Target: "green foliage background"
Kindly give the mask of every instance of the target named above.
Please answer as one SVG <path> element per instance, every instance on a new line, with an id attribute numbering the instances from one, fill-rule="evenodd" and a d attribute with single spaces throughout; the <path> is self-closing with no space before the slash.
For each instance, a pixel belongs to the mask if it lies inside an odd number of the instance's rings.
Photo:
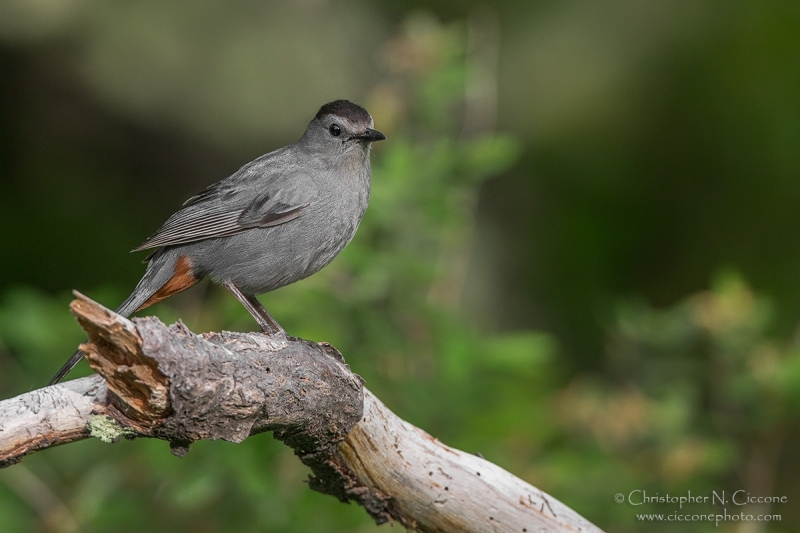
<path id="1" fill-rule="evenodd" d="M 84 336 L 66 310 L 73 287 L 114 308 L 144 269 L 127 254 L 187 197 L 268 149 L 293 141 L 320 103 L 343 96 L 365 104 L 390 140 L 374 147 L 372 203 L 355 239 L 335 262 L 314 277 L 262 297 L 272 314 L 294 335 L 333 343 L 390 409 L 451 445 L 483 456 L 553 495 L 607 531 L 797 531 L 799 524 L 800 351 L 795 334 L 800 310 L 800 249 L 793 238 L 800 230 L 800 11 L 791 4 L 683 2 L 501 2 L 492 7 L 446 2 L 375 5 L 362 2 L 106 4 L 76 1 L 48 4 L 10 2 L 0 7 L 0 176 L 0 393 L 6 398 L 43 385 Z M 144 440 L 107 445 L 93 439 L 42 452 L 0 472 L 0 531 L 370 531 L 377 528 L 362 510 L 307 490 L 305 467 L 267 434 L 241 443 L 199 442 L 179 461 L 164 443 Z M 699 494 L 738 490 L 787 497 L 789 503 L 743 509 L 750 514 L 780 514 L 778 523 L 658 523 L 636 521 L 636 512 L 673 513 L 678 506 L 615 504 L 615 493 Z M 254 328 L 251 317 L 223 290 L 204 284 L 153 309 L 166 322 L 182 319 L 194 331 Z M 719 507 L 696 505 L 688 513 L 721 512 Z"/>

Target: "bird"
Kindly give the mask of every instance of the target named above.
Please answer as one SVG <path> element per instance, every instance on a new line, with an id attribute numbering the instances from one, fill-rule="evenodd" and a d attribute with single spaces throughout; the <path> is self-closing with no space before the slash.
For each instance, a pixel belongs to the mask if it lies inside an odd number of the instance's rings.
<path id="1" fill-rule="evenodd" d="M 374 129 L 374 120 L 364 108 L 347 100 L 337 100 L 322 105 L 297 142 L 266 154 L 243 166 L 235 173 L 191 197 L 159 229 L 131 252 L 155 249 L 145 260 L 148 268 L 128 298 L 116 309 L 116 313 L 126 317 L 191 287 L 206 277 L 228 289 L 254 318 L 265 334 L 275 337 L 285 337 L 284 331 L 255 296 L 299 281 L 317 272 L 331 262 L 352 239 L 367 208 L 371 184 L 370 148 L 373 142 L 385 140 L 385 135 Z M 52 379 L 50 385 L 60 382 L 85 355 L 78 349 Z"/>

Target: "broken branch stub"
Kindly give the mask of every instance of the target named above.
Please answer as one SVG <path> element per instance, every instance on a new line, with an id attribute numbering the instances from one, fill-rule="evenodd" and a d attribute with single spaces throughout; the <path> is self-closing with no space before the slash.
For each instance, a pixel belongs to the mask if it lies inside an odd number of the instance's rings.
<path id="1" fill-rule="evenodd" d="M 90 339 L 80 347 L 91 367 L 106 379 L 108 389 L 114 399 L 113 404 L 143 431 L 155 422 L 169 413 L 170 406 L 168 390 L 169 380 L 158 368 L 158 361 L 142 353 L 142 341 L 133 323 L 75 291 L 76 299 L 71 302 L 70 309 Z"/>

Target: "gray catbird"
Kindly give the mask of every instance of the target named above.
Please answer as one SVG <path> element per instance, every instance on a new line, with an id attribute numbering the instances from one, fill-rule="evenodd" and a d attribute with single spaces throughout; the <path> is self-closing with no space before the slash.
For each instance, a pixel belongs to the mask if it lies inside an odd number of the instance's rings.
<path id="1" fill-rule="evenodd" d="M 271 335 L 284 335 L 283 330 L 254 296 L 304 279 L 330 263 L 352 238 L 367 207 L 370 193 L 370 144 L 386 137 L 374 129 L 373 119 L 364 108 L 345 100 L 338 100 L 322 106 L 298 142 L 267 154 L 244 166 L 237 172 L 186 201 L 181 209 L 170 217 L 158 231 L 132 251 L 159 248 L 146 259 L 148 265 L 145 274 L 132 293 L 115 312 L 126 317 L 192 286 L 206 276 L 228 288 L 252 315 L 264 331 Z M 84 356 L 77 350 L 49 383 L 58 383 Z"/>

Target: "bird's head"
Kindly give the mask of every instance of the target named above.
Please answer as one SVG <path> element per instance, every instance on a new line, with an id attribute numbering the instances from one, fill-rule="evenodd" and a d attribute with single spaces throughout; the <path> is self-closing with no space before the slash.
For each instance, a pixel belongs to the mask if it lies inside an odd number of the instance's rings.
<path id="1" fill-rule="evenodd" d="M 382 140 L 386 138 L 382 133 L 374 129 L 374 122 L 369 113 L 362 107 L 346 100 L 336 100 L 322 106 L 314 118 L 309 124 L 303 137 L 300 142 L 314 152 L 333 155 L 343 154 L 368 154 L 371 143 Z"/>

